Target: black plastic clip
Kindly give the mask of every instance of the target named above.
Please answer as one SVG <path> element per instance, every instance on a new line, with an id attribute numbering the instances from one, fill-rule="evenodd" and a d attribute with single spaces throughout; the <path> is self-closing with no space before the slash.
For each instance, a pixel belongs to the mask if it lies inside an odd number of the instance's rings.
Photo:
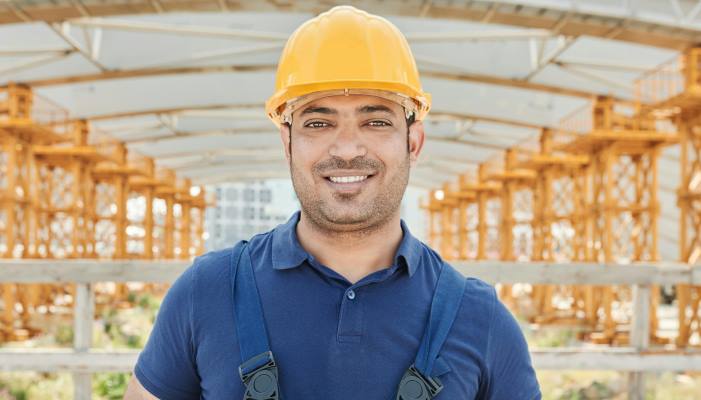
<path id="1" fill-rule="evenodd" d="M 413 363 L 405 373 L 400 382 L 396 398 L 396 400 L 431 400 L 443 389 L 443 385 L 439 379 L 437 378 L 426 377 L 417 370 Z"/>
<path id="2" fill-rule="evenodd" d="M 271 351 L 267 351 L 251 358 L 239 366 L 239 374 L 245 386 L 246 390 L 244 396 L 244 400 L 280 400 L 280 394 L 278 382 L 278 370 Z M 251 371 L 247 370 L 253 368 Z"/>

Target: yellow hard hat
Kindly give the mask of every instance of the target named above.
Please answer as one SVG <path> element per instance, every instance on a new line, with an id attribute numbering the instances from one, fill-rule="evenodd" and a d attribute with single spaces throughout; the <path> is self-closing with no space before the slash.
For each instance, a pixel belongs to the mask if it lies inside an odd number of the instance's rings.
<path id="1" fill-rule="evenodd" d="M 397 27 L 385 19 L 350 6 L 337 6 L 304 23 L 289 38 L 280 58 L 277 71 L 275 92 L 266 103 L 266 113 L 276 125 L 287 122 L 296 102 L 301 99 L 306 103 L 312 99 L 329 95 L 354 93 L 378 95 L 395 101 L 404 106 L 408 113 L 414 112 L 417 120 L 422 120 L 430 108 L 431 100 L 430 95 L 422 90 L 417 67 L 407 41 Z"/>

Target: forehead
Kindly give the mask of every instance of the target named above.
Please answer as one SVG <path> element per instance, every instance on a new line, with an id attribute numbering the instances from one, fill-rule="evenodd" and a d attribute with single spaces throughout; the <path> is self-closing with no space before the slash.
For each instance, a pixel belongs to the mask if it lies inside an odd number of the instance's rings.
<path id="1" fill-rule="evenodd" d="M 305 110 L 315 108 L 326 108 L 340 113 L 349 112 L 359 112 L 363 107 L 370 106 L 383 106 L 394 112 L 398 116 L 403 115 L 403 107 L 399 104 L 384 98 L 376 96 L 360 94 L 352 94 L 348 95 L 337 95 L 320 98 L 303 105 L 293 112 L 293 116 L 301 115 Z"/>

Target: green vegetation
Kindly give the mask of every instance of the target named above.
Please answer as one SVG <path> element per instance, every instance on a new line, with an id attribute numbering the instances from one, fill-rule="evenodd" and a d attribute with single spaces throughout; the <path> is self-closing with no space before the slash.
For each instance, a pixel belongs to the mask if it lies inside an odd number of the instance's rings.
<path id="1" fill-rule="evenodd" d="M 126 309 L 105 308 L 96 315 L 93 334 L 93 346 L 97 348 L 110 349 L 137 349 L 144 346 L 149 335 L 161 300 L 149 294 L 131 292 L 127 300 L 136 306 Z M 0 400 L 71 400 L 73 396 L 72 378 L 69 373 L 0 372 Z M 0 345 L 6 347 L 71 347 L 73 339 L 73 327 L 68 319 L 52 318 L 51 324 L 47 324 L 46 334 L 24 342 L 5 343 Z M 102 373 L 93 375 L 93 400 L 115 400 L 123 397 L 130 377 L 130 373 Z"/>
<path id="2" fill-rule="evenodd" d="M 98 399 L 113 400 L 121 400 L 125 393 L 130 376 L 128 373 L 110 373 L 106 374 L 95 374 L 93 380 L 93 392 Z"/>

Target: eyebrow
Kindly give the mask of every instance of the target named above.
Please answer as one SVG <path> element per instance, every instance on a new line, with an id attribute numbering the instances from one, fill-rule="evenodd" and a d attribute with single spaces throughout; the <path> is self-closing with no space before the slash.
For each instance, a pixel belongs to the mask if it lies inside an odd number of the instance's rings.
<path id="1" fill-rule="evenodd" d="M 335 110 L 327 107 L 320 107 L 310 106 L 302 111 L 301 115 L 316 113 L 325 114 L 335 114 L 339 113 Z"/>
<path id="2" fill-rule="evenodd" d="M 396 117 L 396 113 L 390 108 L 386 106 L 382 105 L 367 105 L 365 106 L 359 107 L 359 108 L 355 110 L 360 113 L 370 113 L 381 112 L 389 114 Z"/>
<path id="3" fill-rule="evenodd" d="M 357 108 L 356 111 L 357 113 L 368 114 L 378 112 L 386 113 L 396 117 L 396 113 L 390 108 L 386 106 L 382 105 L 366 105 Z M 338 114 L 337 110 L 326 107 L 316 106 L 310 106 L 302 111 L 301 114 L 302 115 L 317 113 L 329 115 L 334 115 Z"/>

